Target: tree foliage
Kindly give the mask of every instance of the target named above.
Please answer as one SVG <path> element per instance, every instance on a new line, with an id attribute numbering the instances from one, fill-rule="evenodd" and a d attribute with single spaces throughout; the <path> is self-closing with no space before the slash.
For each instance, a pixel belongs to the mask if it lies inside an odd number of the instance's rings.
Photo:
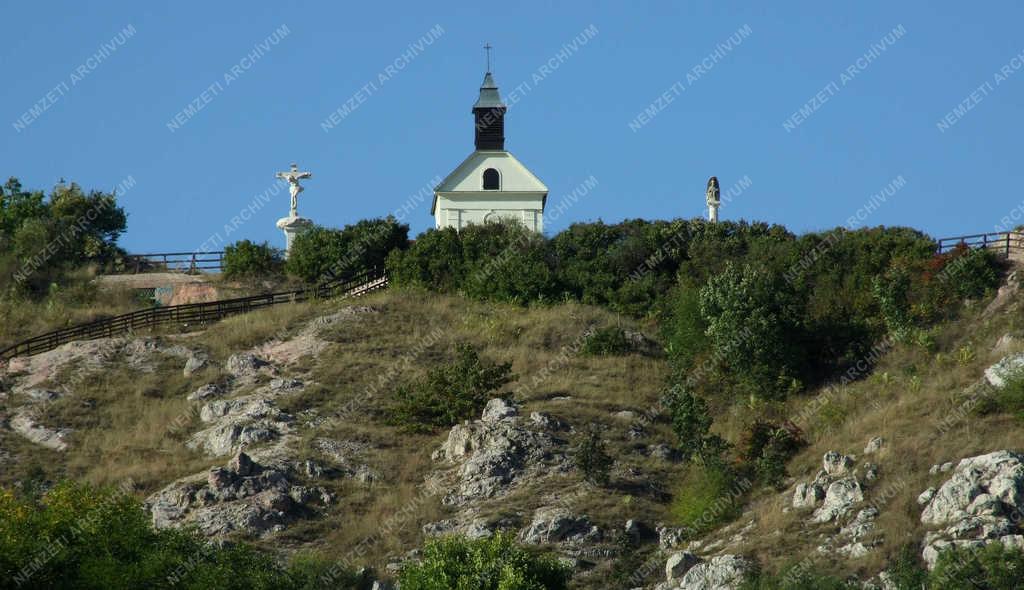
<path id="1" fill-rule="evenodd" d="M 266 242 L 259 244 L 254 243 L 249 240 L 242 240 L 225 247 L 223 275 L 228 279 L 247 278 L 259 278 L 274 275 L 280 272 L 283 263 L 280 250 L 272 247 Z"/>
<path id="2" fill-rule="evenodd" d="M 293 242 L 286 265 L 288 273 L 311 284 L 338 278 L 348 277 L 372 268 L 383 268 L 390 252 L 406 248 L 408 244 L 408 225 L 399 223 L 392 217 L 363 220 L 340 229 L 314 227 L 298 235 Z"/>

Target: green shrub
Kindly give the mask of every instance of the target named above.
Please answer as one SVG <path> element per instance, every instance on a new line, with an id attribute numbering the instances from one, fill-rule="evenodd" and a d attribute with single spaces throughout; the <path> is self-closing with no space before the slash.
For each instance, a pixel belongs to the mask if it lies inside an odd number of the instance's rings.
<path id="1" fill-rule="evenodd" d="M 582 472 L 586 480 L 594 484 L 603 486 L 608 484 L 610 480 L 610 470 L 614 462 L 613 458 L 607 453 L 606 447 L 599 430 L 595 425 L 591 425 L 581 437 L 574 451 L 573 458 L 576 468 Z"/>
<path id="2" fill-rule="evenodd" d="M 733 519 L 741 513 L 742 499 L 750 487 L 750 481 L 739 477 L 725 465 L 703 465 L 693 462 L 687 467 L 685 475 L 673 499 L 670 510 L 677 524 L 685 528 L 690 537 L 697 536 Z"/>
<path id="3" fill-rule="evenodd" d="M 785 465 L 807 442 L 799 428 L 788 422 L 782 425 L 766 421 L 757 420 L 748 428 L 739 444 L 741 461 L 754 477 L 774 487 L 780 487 L 787 474 Z"/>
<path id="4" fill-rule="evenodd" d="M 582 354 L 594 356 L 621 355 L 631 351 L 631 347 L 626 337 L 623 329 L 616 327 L 603 327 L 595 330 L 590 333 L 585 340 L 580 350 Z"/>
<path id="5" fill-rule="evenodd" d="M 214 545 L 194 531 L 174 529 L 154 530 L 147 512 L 129 493 L 109 488 L 98 489 L 65 481 L 39 497 L 20 497 L 7 490 L 0 490 L 0 567 L 8 577 L 2 585 L 42 588 L 93 589 L 124 589 L 173 587 L 198 590 L 208 588 L 276 590 L 326 588 L 357 589 L 359 578 L 348 570 L 338 569 L 336 579 L 329 585 L 319 575 L 327 570 L 327 564 L 302 557 L 289 566 L 280 566 L 274 558 L 244 544 Z"/>
<path id="6" fill-rule="evenodd" d="M 784 397 L 791 389 L 790 384 L 803 370 L 805 351 L 800 345 L 803 330 L 800 322 L 801 304 L 792 287 L 777 274 L 748 264 L 741 267 L 728 262 L 721 273 L 711 278 L 700 294 L 701 314 L 708 326 L 706 331 L 715 352 L 732 373 L 747 389 L 747 393 L 772 399 Z"/>
<path id="7" fill-rule="evenodd" d="M 224 253 L 223 270 L 224 277 L 229 279 L 246 278 L 258 278 L 265 277 L 279 273 L 282 267 L 282 258 L 280 250 L 272 247 L 266 242 L 259 244 L 254 243 L 249 240 L 242 240 L 225 247 Z"/>
<path id="8" fill-rule="evenodd" d="M 900 547 L 896 555 L 887 568 L 890 578 L 898 590 L 927 588 L 928 571 L 924 567 L 920 555 L 920 547 L 912 542 Z"/>
<path id="9" fill-rule="evenodd" d="M 1019 371 L 1006 378 L 1003 387 L 993 389 L 990 394 L 980 399 L 973 411 L 982 415 L 998 413 L 1004 413 L 1013 415 L 1024 421 L 1024 371 Z"/>
<path id="10" fill-rule="evenodd" d="M 486 404 L 501 387 L 512 380 L 511 363 L 491 363 L 481 360 L 476 350 L 464 343 L 458 346 L 455 362 L 431 369 L 423 379 L 398 386 L 388 412 L 389 422 L 411 432 L 430 432 L 438 428 L 449 427 L 464 420 L 477 417 Z"/>
<path id="11" fill-rule="evenodd" d="M 668 410 L 673 430 L 677 437 L 677 446 L 684 459 L 697 458 L 705 465 L 715 465 L 723 462 L 723 454 L 729 445 L 720 437 L 709 432 L 713 422 L 707 403 L 703 398 L 695 395 L 682 386 L 675 386 L 663 395 L 663 403 Z"/>
<path id="12" fill-rule="evenodd" d="M 690 372 L 697 364 L 698 359 L 707 351 L 710 344 L 706 335 L 707 325 L 700 311 L 700 297 L 699 290 L 682 283 L 668 296 L 667 308 L 660 325 L 669 360 L 675 373 L 681 375 Z"/>
<path id="13" fill-rule="evenodd" d="M 467 296 L 482 300 L 494 300 L 522 304 L 551 301 L 556 293 L 555 281 L 548 256 L 546 240 L 516 221 L 503 221 L 469 226 L 460 231 L 465 275 L 461 289 Z"/>
<path id="14" fill-rule="evenodd" d="M 386 264 L 391 280 L 396 286 L 423 288 L 443 293 L 454 293 L 461 287 L 465 274 L 461 237 L 455 229 L 450 227 L 438 230 L 431 229 L 420 235 L 407 250 L 394 250 L 389 256 Z"/>
<path id="15" fill-rule="evenodd" d="M 490 539 L 468 540 L 458 537 L 449 537 L 428 541 L 424 547 L 421 561 L 407 566 L 402 570 L 399 579 L 402 590 L 566 590 L 570 572 L 551 555 L 533 553 L 516 545 L 511 534 L 498 533 Z"/>
<path id="16" fill-rule="evenodd" d="M 348 277 L 371 268 L 383 268 L 389 253 L 397 249 L 405 249 L 408 245 L 408 225 L 400 224 L 392 217 L 381 219 L 363 220 L 340 229 L 315 227 L 297 236 L 293 242 L 286 265 L 288 273 L 310 283 L 317 283 L 332 279 Z"/>
<path id="17" fill-rule="evenodd" d="M 937 589 L 954 588 L 983 588 L 987 590 L 1009 590 L 1021 588 L 1020 581 L 1024 575 L 1024 553 L 1020 549 L 1007 547 L 997 541 L 980 548 L 951 548 L 942 552 L 928 578 L 928 587 Z"/>

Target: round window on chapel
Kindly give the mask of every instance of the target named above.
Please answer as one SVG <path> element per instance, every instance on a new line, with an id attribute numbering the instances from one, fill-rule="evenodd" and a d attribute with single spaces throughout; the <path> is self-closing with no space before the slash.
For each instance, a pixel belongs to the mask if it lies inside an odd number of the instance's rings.
<path id="1" fill-rule="evenodd" d="M 500 176 L 497 170 L 492 168 L 484 170 L 483 177 L 483 190 L 500 190 Z"/>

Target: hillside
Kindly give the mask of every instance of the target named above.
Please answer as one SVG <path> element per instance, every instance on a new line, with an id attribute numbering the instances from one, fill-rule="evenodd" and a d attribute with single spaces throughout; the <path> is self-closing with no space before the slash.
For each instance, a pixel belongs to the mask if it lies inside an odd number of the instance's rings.
<path id="1" fill-rule="evenodd" d="M 776 487 L 756 485 L 718 499 L 705 508 L 718 529 L 690 538 L 678 526 L 678 492 L 689 476 L 659 401 L 670 372 L 655 326 L 590 306 L 571 303 L 527 308 L 410 291 L 391 291 L 352 301 L 295 304 L 232 318 L 199 332 L 115 338 L 66 345 L 50 353 L 12 360 L 3 374 L 3 485 L 25 488 L 68 478 L 105 486 L 129 483 L 132 494 L 148 503 L 159 526 L 191 524 L 210 536 L 247 539 L 275 553 L 314 550 L 325 557 L 391 577 L 428 536 L 451 532 L 477 537 L 508 529 L 527 545 L 549 548 L 574 566 L 573 588 L 652 587 L 665 577 L 665 562 L 687 564 L 685 548 L 717 567 L 716 555 L 744 556 L 768 573 L 801 563 L 805 569 L 867 580 L 894 562 L 904 544 L 919 545 L 926 532 L 917 496 L 949 479 L 949 472 L 929 467 L 995 451 L 1024 449 L 1020 419 L 998 407 L 978 416 L 978 384 L 988 366 L 1024 348 L 1016 287 L 1007 287 L 994 304 L 978 301 L 958 320 L 935 328 L 927 345 L 883 343 L 852 381 L 776 402 L 753 401 L 716 412 L 715 431 L 734 441 L 750 419 L 793 420 L 809 442 L 786 464 L 789 476 Z M 500 391 L 510 402 L 490 402 L 480 420 L 427 432 L 409 432 L 388 419 L 393 390 L 452 359 L 459 344 L 470 344 L 484 360 L 510 361 L 514 379 Z M 813 524 L 806 510 L 793 508 L 795 488 L 813 480 L 828 450 L 838 475 L 854 470 L 864 497 L 849 504 L 878 508 L 856 554 L 838 548 L 851 544 L 839 531 L 857 511 L 845 506 L 836 518 Z M 574 450 L 590 426 L 596 424 L 614 462 L 607 485 L 587 483 L 574 462 Z M 630 348 L 612 354 L 586 354 L 596 329 L 623 328 Z M 869 457 L 861 452 L 874 437 L 882 437 Z"/>

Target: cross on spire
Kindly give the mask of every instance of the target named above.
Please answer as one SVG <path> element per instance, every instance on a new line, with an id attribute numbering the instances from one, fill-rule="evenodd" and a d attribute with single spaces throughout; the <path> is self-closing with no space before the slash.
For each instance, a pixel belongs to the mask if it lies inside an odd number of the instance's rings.
<path id="1" fill-rule="evenodd" d="M 487 72 L 491 72 L 491 65 L 490 54 L 492 47 L 489 42 L 485 44 L 484 48 L 486 52 L 487 60 Z"/>

